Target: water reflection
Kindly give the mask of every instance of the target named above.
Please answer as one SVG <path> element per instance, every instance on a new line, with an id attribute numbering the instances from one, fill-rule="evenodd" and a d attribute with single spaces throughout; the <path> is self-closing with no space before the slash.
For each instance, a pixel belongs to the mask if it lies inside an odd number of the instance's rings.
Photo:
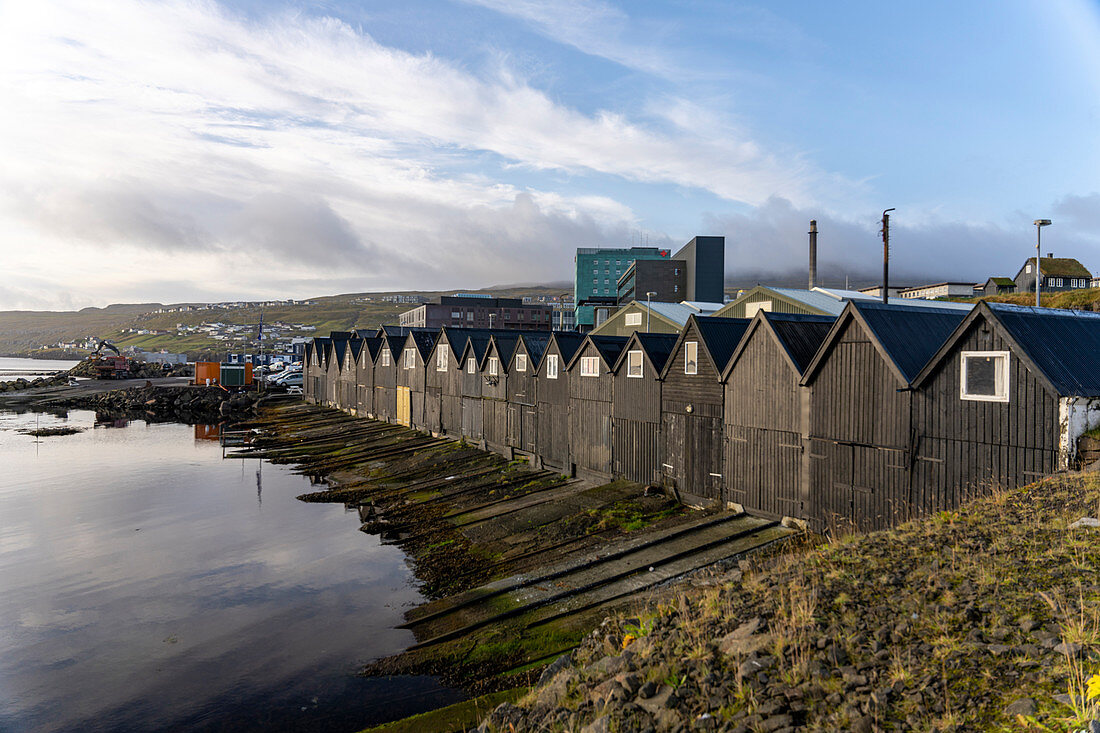
<path id="1" fill-rule="evenodd" d="M 0 413 L 0 451 L 6 467 L 0 478 L 0 731 L 177 729 L 354 730 L 452 701 L 460 697 L 429 678 L 366 679 L 352 673 L 373 658 L 396 652 L 412 642 L 411 633 L 396 628 L 406 607 L 421 602 L 401 550 L 356 531 L 361 516 L 338 505 L 304 504 L 293 498 L 309 490 L 309 480 L 278 466 L 251 459 L 221 460 L 221 447 L 189 426 L 135 422 L 119 429 L 88 431 L 35 444 L 15 429 L 35 424 L 36 416 Z M 67 422 L 91 428 L 97 416 L 73 411 Z M 65 422 L 62 417 L 40 416 L 42 427 Z"/>

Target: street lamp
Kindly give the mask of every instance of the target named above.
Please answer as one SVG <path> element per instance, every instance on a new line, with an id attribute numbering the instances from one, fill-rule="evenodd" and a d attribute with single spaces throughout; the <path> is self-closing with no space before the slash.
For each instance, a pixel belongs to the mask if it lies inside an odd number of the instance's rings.
<path id="1" fill-rule="evenodd" d="M 646 295 L 647 297 L 647 308 L 646 331 L 647 333 L 650 332 L 650 323 L 651 301 L 652 296 L 658 294 L 654 291 L 647 291 Z"/>
<path id="2" fill-rule="evenodd" d="M 1047 219 L 1037 219 L 1032 223 L 1036 226 L 1037 234 L 1035 277 L 1036 307 L 1040 307 L 1041 273 L 1041 229 L 1052 224 L 1051 220 Z"/>

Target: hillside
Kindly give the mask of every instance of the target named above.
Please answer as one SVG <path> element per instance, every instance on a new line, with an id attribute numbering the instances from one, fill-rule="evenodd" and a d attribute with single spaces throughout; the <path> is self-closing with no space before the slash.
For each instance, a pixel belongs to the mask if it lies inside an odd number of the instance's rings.
<path id="1" fill-rule="evenodd" d="M 346 294 L 311 298 L 303 303 L 271 306 L 215 307 L 208 310 L 156 313 L 152 311 L 196 304 L 126 304 L 64 312 L 40 311 L 0 311 L 0 355 L 56 357 L 85 355 L 83 350 L 68 351 L 46 348 L 54 344 L 91 338 L 108 339 L 121 347 L 136 346 L 150 351 L 164 349 L 174 352 L 220 352 L 229 349 L 227 342 L 209 338 L 202 334 L 125 334 L 124 329 L 149 330 L 175 330 L 178 324 L 195 327 L 207 321 L 253 326 L 259 323 L 261 310 L 266 324 L 281 322 L 314 326 L 313 330 L 292 331 L 289 335 L 306 336 L 356 328 L 370 328 L 397 321 L 398 315 L 413 305 L 379 302 L 380 297 L 391 295 L 418 295 L 430 298 L 455 291 L 395 291 L 388 292 Z M 505 297 L 559 295 L 566 290 L 557 285 L 533 285 L 529 286 L 509 286 L 470 291 Z"/>
<path id="2" fill-rule="evenodd" d="M 496 731 L 577 730 L 854 730 L 1072 731 L 1100 716 L 1100 699 L 1087 700 L 1087 689 L 1100 694 L 1100 528 L 1073 525 L 1082 517 L 1095 517 L 1100 506 L 1100 477 L 1094 473 L 1061 475 L 887 531 L 807 546 L 788 555 L 747 563 L 631 616 L 610 619 L 574 652 L 551 665 L 533 690 L 515 706 L 502 704 L 484 727 Z"/>

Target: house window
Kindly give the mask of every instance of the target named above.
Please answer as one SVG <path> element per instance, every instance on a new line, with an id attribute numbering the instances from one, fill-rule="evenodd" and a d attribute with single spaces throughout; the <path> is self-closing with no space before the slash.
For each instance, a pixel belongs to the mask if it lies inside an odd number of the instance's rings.
<path id="1" fill-rule="evenodd" d="M 383 349 L 381 356 L 381 366 L 386 367 L 390 366 L 391 362 L 390 353 L 388 349 Z"/>
<path id="2" fill-rule="evenodd" d="M 599 377 L 599 361 L 598 357 L 582 357 L 581 362 L 581 377 Z"/>
<path id="3" fill-rule="evenodd" d="M 448 353 L 446 348 L 441 348 L 437 353 L 437 362 L 436 367 L 438 372 L 445 372 L 448 368 Z"/>
<path id="4" fill-rule="evenodd" d="M 547 364 L 546 375 L 548 379 L 558 379 L 558 356 L 553 354 L 547 356 Z"/>
<path id="5" fill-rule="evenodd" d="M 962 400 L 1009 402 L 1009 351 L 964 351 L 961 355 L 960 377 L 961 393 Z"/>
<path id="6" fill-rule="evenodd" d="M 625 326 L 641 326 L 641 312 L 634 312 L 632 313 L 627 313 L 625 316 Z"/>
<path id="7" fill-rule="evenodd" d="M 685 343 L 685 360 L 684 373 L 688 375 L 693 375 L 697 374 L 697 363 L 698 343 L 693 341 Z"/>
<path id="8" fill-rule="evenodd" d="M 1032 271 L 1032 265 L 1030 262 L 1025 265 L 1025 273 L 1030 274 Z"/>
<path id="9" fill-rule="evenodd" d="M 473 321 L 474 319 L 474 311 L 470 311 L 466 314 L 468 322 L 469 321 Z"/>
<path id="10" fill-rule="evenodd" d="M 468 374 L 473 374 L 477 372 L 476 362 L 475 358 L 469 357 L 466 362 L 466 370 Z"/>
<path id="11" fill-rule="evenodd" d="M 416 361 L 415 360 L 415 348 L 406 348 L 404 351 L 404 367 L 406 370 L 415 368 Z"/>
<path id="12" fill-rule="evenodd" d="M 627 376 L 631 378 L 643 378 L 643 354 L 641 350 L 632 350 L 628 352 L 627 369 Z"/>
<path id="13" fill-rule="evenodd" d="M 461 319 L 461 315 L 462 315 L 460 311 L 452 311 L 451 314 L 451 318 L 454 319 Z"/>
<path id="14" fill-rule="evenodd" d="M 527 354 L 517 354 L 515 358 L 515 370 L 518 372 L 527 372 Z"/>
<path id="15" fill-rule="evenodd" d="M 497 376 L 499 373 L 499 359 L 496 357 L 490 357 L 488 361 L 488 374 L 491 376 Z"/>

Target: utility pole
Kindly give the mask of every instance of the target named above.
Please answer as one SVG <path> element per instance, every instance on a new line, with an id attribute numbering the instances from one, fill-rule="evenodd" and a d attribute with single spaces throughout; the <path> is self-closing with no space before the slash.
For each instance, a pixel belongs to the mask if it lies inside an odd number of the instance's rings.
<path id="1" fill-rule="evenodd" d="M 1035 281 L 1036 307 L 1041 307 L 1040 295 L 1041 285 L 1041 229 L 1045 226 L 1049 226 L 1052 222 L 1048 219 L 1036 219 L 1033 223 L 1036 227 L 1037 234 L 1035 272 Z"/>
<path id="2" fill-rule="evenodd" d="M 883 243 L 883 273 L 882 304 L 888 303 L 889 289 L 889 212 L 894 211 L 895 207 L 884 210 L 881 222 L 882 226 L 881 232 Z"/>
<path id="3" fill-rule="evenodd" d="M 651 300 L 652 296 L 656 294 L 654 291 L 649 291 L 646 293 L 647 299 L 647 308 L 646 329 L 646 333 L 650 332 L 650 322 L 651 304 Z"/>

